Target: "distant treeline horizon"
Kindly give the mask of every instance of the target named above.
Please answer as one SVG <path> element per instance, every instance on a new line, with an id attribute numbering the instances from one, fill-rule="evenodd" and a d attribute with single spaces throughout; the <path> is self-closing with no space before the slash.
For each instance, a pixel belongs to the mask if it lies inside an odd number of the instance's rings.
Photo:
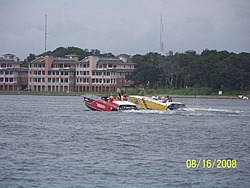
<path id="1" fill-rule="evenodd" d="M 207 87 L 212 89 L 231 90 L 250 90 L 250 53 L 243 52 L 239 53 L 229 52 L 225 50 L 221 51 L 205 49 L 201 54 L 197 54 L 195 50 L 188 50 L 183 53 L 169 51 L 165 56 L 155 52 L 150 52 L 144 55 L 137 54 L 130 56 L 133 62 L 137 63 L 136 70 L 132 73 L 127 75 L 125 79 L 133 80 L 134 82 L 132 86 L 136 87 L 141 86 L 145 88 L 168 88 L 177 89 L 189 87 Z M 111 53 L 102 53 L 97 49 L 83 49 L 76 47 L 58 47 L 53 51 L 49 51 L 38 55 L 30 54 L 23 62 L 23 67 L 27 66 L 27 63 L 32 61 L 37 57 L 49 55 L 55 57 L 64 57 L 69 54 L 74 54 L 79 55 L 80 60 L 88 56 L 98 56 L 110 58 L 114 58 L 116 56 Z"/>

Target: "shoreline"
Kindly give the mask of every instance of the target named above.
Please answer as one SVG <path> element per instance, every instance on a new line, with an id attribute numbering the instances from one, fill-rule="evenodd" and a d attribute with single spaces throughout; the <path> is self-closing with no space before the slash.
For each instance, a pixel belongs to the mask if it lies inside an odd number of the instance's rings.
<path id="1" fill-rule="evenodd" d="M 15 91 L 9 92 L 0 91 L 0 95 L 32 95 L 49 96 L 74 96 L 91 95 L 88 93 L 77 93 L 71 92 L 73 93 L 59 92 L 33 92 L 19 91 L 13 92 Z M 232 96 L 214 95 L 183 95 L 159 94 L 160 96 L 169 95 L 173 98 L 198 98 L 215 99 L 238 99 L 238 96 Z M 106 94 L 93 94 L 92 92 L 92 95 L 98 95 L 96 96 L 104 95 Z M 147 95 L 150 96 L 152 95 Z"/>

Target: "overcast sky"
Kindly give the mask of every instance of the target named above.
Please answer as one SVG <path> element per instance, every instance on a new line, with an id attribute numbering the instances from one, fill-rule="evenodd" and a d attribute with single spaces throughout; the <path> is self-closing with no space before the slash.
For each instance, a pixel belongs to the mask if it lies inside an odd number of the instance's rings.
<path id="1" fill-rule="evenodd" d="M 60 46 L 64 47 L 73 46 L 85 49 L 97 49 L 104 53 L 112 53 L 117 56 L 122 53 L 126 53 L 130 55 L 141 54 L 143 55 L 149 52 L 156 52 L 160 53 L 160 16 L 162 12 L 162 21 L 163 25 L 162 40 L 164 44 L 164 54 L 170 50 L 177 52 L 184 52 L 188 50 L 194 50 L 199 54 L 205 49 L 225 50 L 236 53 L 245 52 L 250 52 L 250 0 L 52 0 L 0 0 L 0 55 L 11 53 L 23 60 L 31 53 L 38 55 L 45 51 L 45 15 L 47 15 L 47 51 L 52 51 Z"/>

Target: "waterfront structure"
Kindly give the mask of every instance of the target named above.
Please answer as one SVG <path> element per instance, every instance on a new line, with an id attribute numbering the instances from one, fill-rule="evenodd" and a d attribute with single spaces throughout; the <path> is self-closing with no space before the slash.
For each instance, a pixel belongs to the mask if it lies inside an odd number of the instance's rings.
<path id="1" fill-rule="evenodd" d="M 26 89 L 28 86 L 28 69 L 26 68 L 21 68 L 20 65 L 21 64 L 16 56 L 12 54 L 6 54 L 2 56 L 4 57 L 0 57 L 0 91 L 14 91 Z"/>
<path id="2" fill-rule="evenodd" d="M 70 92 L 75 91 L 75 78 L 76 64 L 79 60 L 79 56 L 74 54 L 73 55 L 69 55 L 65 56 L 68 58 L 55 58 L 51 56 L 39 57 L 29 63 L 29 70 L 28 75 L 29 79 L 29 90 L 36 91 L 48 91 L 55 92 L 53 91 Z"/>
<path id="3" fill-rule="evenodd" d="M 114 58 L 104 58 L 96 56 L 89 56 L 78 62 L 76 66 L 76 90 L 80 92 L 120 92 L 120 90 L 125 90 L 131 87 L 132 81 L 130 80 L 126 80 L 125 77 L 128 73 L 129 74 L 134 71 L 136 63 L 133 63 L 128 55 L 122 54 Z"/>
<path id="4" fill-rule="evenodd" d="M 29 90 L 36 91 L 48 91 L 55 92 L 53 91 L 70 92 L 74 91 L 85 92 L 114 92 L 122 90 L 128 89 L 133 82 L 125 79 L 126 74 L 133 72 L 135 67 L 135 63 L 133 63 L 128 55 L 124 54 L 117 56 L 117 58 L 104 58 L 96 56 L 89 56 L 80 61 L 79 60 L 79 56 L 74 54 L 66 55 L 66 58 L 55 58 L 51 56 L 39 57 L 29 63 L 29 75 L 28 73 L 29 81 Z"/>

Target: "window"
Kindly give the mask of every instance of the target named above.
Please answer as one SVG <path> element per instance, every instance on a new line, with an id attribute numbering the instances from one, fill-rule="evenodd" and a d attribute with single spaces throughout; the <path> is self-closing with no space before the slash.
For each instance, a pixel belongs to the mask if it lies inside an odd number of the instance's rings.
<path id="1" fill-rule="evenodd" d="M 95 74 L 94 70 L 92 73 L 93 77 Z"/>
<path id="2" fill-rule="evenodd" d="M 95 79 L 92 79 L 92 83 L 95 83 Z"/>

